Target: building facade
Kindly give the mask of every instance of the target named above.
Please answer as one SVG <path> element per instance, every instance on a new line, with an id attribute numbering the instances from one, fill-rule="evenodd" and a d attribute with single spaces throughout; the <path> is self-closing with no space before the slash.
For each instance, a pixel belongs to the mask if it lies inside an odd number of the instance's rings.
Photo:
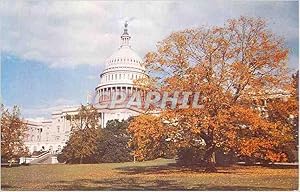
<path id="1" fill-rule="evenodd" d="M 99 122 L 102 128 L 105 128 L 107 121 L 115 119 L 122 120 L 140 114 L 139 110 L 122 107 L 114 107 L 116 108 L 105 107 L 104 103 L 109 103 L 112 99 L 113 94 L 120 92 L 123 92 L 129 95 L 139 90 L 134 84 L 134 80 L 145 77 L 145 69 L 143 66 L 143 61 L 131 47 L 130 42 L 131 37 L 128 32 L 128 24 L 125 23 L 124 33 L 121 36 L 121 44 L 118 50 L 109 57 L 106 61 L 104 70 L 100 75 L 100 83 L 96 86 L 94 95 L 88 102 L 96 107 L 99 114 Z M 51 119 L 39 122 L 26 121 L 29 129 L 25 138 L 25 144 L 31 153 L 35 151 L 52 151 L 53 153 L 60 152 L 66 144 L 69 138 L 72 128 L 71 121 L 66 117 L 76 115 L 80 106 L 70 106 L 72 107 L 67 107 L 59 111 L 56 111 L 51 114 Z"/>

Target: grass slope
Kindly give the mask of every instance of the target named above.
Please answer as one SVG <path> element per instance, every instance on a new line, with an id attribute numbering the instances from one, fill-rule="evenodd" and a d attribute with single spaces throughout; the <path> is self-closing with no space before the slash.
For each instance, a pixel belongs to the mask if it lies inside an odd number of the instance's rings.
<path id="1" fill-rule="evenodd" d="M 294 190 L 298 188 L 298 169 L 294 168 L 270 168 L 255 166 L 248 167 L 244 166 L 237 166 L 218 168 L 219 173 L 204 173 L 200 170 L 174 166 L 174 160 L 158 159 L 153 161 L 141 162 L 116 163 L 71 165 L 65 165 L 61 164 L 53 165 L 35 165 L 1 169 L 1 186 L 2 190 L 119 190 L 123 189 L 132 190 L 223 190 Z"/>

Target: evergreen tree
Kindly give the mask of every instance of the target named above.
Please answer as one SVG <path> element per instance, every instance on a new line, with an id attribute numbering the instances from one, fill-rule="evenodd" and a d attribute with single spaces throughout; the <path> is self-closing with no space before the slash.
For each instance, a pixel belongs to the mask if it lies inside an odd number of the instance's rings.
<path id="1" fill-rule="evenodd" d="M 102 134 L 97 143 L 97 151 L 95 157 L 96 161 L 99 162 L 122 162 L 131 161 L 134 159 L 133 158 L 131 154 L 131 150 L 128 145 L 129 140 L 130 138 L 126 131 L 129 123 L 129 120 L 117 121 L 119 120 L 110 120 L 112 121 L 108 121 L 106 128 L 101 130 Z"/>

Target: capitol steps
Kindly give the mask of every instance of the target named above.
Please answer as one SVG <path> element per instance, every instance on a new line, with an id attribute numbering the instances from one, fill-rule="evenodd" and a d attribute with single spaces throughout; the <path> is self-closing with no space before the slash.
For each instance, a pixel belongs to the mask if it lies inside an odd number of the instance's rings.
<path id="1" fill-rule="evenodd" d="M 35 164 L 33 165 L 40 164 L 54 164 L 58 163 L 56 155 L 48 151 L 49 152 L 45 152 L 37 156 L 26 157 L 25 159 L 25 157 L 21 157 L 20 160 L 20 164 L 24 163 L 31 164 Z"/>
<path id="2" fill-rule="evenodd" d="M 53 155 L 50 153 L 49 153 L 45 154 L 45 155 L 30 162 L 30 164 L 47 164 L 51 163 L 51 159 Z M 47 163 L 48 162 L 50 163 Z"/>

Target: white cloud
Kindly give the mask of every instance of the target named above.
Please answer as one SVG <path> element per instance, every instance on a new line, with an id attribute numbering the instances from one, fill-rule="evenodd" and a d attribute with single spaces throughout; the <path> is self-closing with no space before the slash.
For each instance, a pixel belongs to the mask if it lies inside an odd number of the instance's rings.
<path id="1" fill-rule="evenodd" d="M 48 120 L 46 118 L 42 117 L 37 117 L 33 118 L 26 118 L 26 120 L 36 122 L 42 122 Z"/>
<path id="2" fill-rule="evenodd" d="M 22 116 L 23 116 L 27 119 L 30 118 L 39 119 L 47 117 L 45 118 L 50 118 L 52 113 L 52 112 L 57 111 L 64 109 L 68 107 L 80 105 L 80 103 L 74 100 L 67 99 L 63 98 L 59 98 L 50 105 L 43 105 L 37 106 L 30 108 L 31 107 L 21 108 Z"/>
<path id="3" fill-rule="evenodd" d="M 136 50 L 143 56 L 146 52 L 155 48 L 155 44 L 167 36 L 170 32 L 190 27 L 194 27 L 202 25 L 219 25 L 223 24 L 225 20 L 242 15 L 255 16 L 259 16 L 267 19 L 272 30 L 278 34 L 286 38 L 288 42 L 298 41 L 298 13 L 293 13 L 298 10 L 292 2 L 272 2 L 210 1 L 176 1 L 132 2 L 127 1 L 123 2 L 117 1 L 110 2 L 98 1 L 9 1 L 2 2 L 1 14 L 2 20 L 2 29 L 1 33 L 2 41 L 2 50 L 12 53 L 25 59 L 30 59 L 40 61 L 54 67 L 74 67 L 82 64 L 97 65 L 104 65 L 105 59 L 111 55 L 113 51 L 117 49 L 119 45 L 119 39 L 122 32 L 123 24 L 125 20 L 130 20 L 129 27 L 129 32 L 132 36 L 132 46 Z"/>

